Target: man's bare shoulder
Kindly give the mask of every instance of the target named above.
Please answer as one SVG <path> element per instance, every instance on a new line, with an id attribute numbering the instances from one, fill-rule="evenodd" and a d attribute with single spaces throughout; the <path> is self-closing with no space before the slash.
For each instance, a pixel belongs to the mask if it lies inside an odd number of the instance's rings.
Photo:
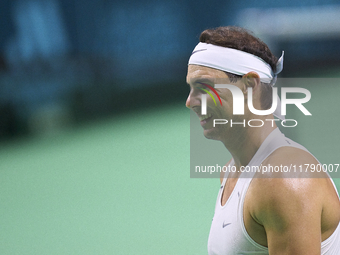
<path id="1" fill-rule="evenodd" d="M 319 203 L 321 206 L 323 199 L 324 187 L 329 185 L 325 178 L 276 178 L 265 177 L 261 178 L 254 178 L 251 183 L 248 194 L 250 194 L 253 198 L 254 203 L 263 208 L 270 205 L 275 205 L 284 207 L 288 204 L 293 205 L 294 201 L 301 205 L 302 201 L 309 202 L 307 201 L 321 202 Z"/>
<path id="2" fill-rule="evenodd" d="M 295 147 L 285 146 L 287 147 L 282 147 L 275 150 L 264 162 L 270 163 L 281 162 L 279 163 L 284 163 L 288 161 L 291 162 L 293 161 L 299 163 L 317 163 L 318 161 L 307 151 Z"/>
<path id="3" fill-rule="evenodd" d="M 308 152 L 298 148 L 292 147 L 281 147 L 271 154 L 267 159 L 262 162 L 262 166 L 271 166 L 267 172 L 257 173 L 251 185 L 252 189 L 254 189 L 255 195 L 260 193 L 263 195 L 258 197 L 262 197 L 264 202 L 267 199 L 275 199 L 277 202 L 288 197 L 295 197 L 298 199 L 308 200 L 314 194 L 317 196 L 313 198 L 314 202 L 318 196 L 322 201 L 322 195 L 328 192 L 333 191 L 334 187 L 330 181 L 327 173 L 323 172 L 320 167 L 322 167 L 315 157 Z"/>
<path id="4" fill-rule="evenodd" d="M 315 254 L 311 251 L 317 251 L 319 246 L 318 242 L 320 239 L 321 228 L 320 223 L 324 206 L 322 190 L 317 186 L 320 180 L 313 178 L 255 178 L 252 182 L 247 193 L 245 204 L 245 213 L 249 215 L 258 224 L 263 227 L 266 233 L 267 241 L 266 246 L 273 252 L 281 250 L 285 247 L 292 246 L 286 250 L 291 254 L 302 254 L 302 251 L 308 251 L 308 254 Z M 310 238 L 306 244 L 303 239 L 306 235 Z M 322 179 L 323 185 L 327 183 Z M 293 239 L 293 243 L 288 242 Z"/>
<path id="5" fill-rule="evenodd" d="M 279 172 L 261 174 L 257 174 L 252 181 L 247 194 L 248 211 L 255 221 L 268 228 L 275 228 L 279 231 L 287 227 L 291 224 L 290 229 L 303 228 L 300 221 L 304 221 L 313 224 L 322 221 L 323 234 L 327 236 L 327 231 L 331 232 L 337 225 L 339 221 L 340 204 L 333 185 L 329 177 L 326 173 L 306 170 L 307 166 L 312 164 L 316 165 L 320 163 L 308 152 L 300 149 L 288 147 L 282 147 L 276 151 L 261 164 L 264 165 L 283 166 L 297 165 L 302 166 L 302 171 L 299 170 L 291 173 Z"/>
<path id="6" fill-rule="evenodd" d="M 312 154 L 307 151 L 294 147 L 290 147 L 282 147 L 276 150 L 262 162 L 262 166 L 271 166 L 276 167 L 275 171 L 269 171 L 262 177 L 275 178 L 328 178 L 328 176 L 322 169 L 322 165 L 318 161 Z"/>

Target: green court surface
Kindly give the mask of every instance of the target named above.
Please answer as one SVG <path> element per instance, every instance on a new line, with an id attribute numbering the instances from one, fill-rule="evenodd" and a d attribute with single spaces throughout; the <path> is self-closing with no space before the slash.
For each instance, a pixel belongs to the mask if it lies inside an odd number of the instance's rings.
<path id="1" fill-rule="evenodd" d="M 74 255 L 127 254 L 207 254 L 207 240 L 219 185 L 219 179 L 192 179 L 189 172 L 190 138 L 189 110 L 181 103 L 132 113 L 87 125 L 81 128 L 66 131 L 54 137 L 44 137 L 0 145 L 0 201 L 1 205 L 0 220 L 0 254 L 5 255 L 70 254 Z"/>

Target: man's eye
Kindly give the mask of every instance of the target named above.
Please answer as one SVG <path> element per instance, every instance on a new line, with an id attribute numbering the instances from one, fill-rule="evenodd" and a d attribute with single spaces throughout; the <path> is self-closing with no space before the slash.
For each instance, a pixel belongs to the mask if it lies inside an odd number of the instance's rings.
<path id="1" fill-rule="evenodd" d="M 208 92 L 208 88 L 198 87 L 198 90 L 199 88 L 202 92 L 207 93 Z"/>

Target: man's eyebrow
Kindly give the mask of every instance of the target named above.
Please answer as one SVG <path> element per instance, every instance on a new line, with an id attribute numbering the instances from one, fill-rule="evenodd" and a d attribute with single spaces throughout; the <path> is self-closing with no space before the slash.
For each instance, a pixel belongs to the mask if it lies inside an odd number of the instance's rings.
<path id="1" fill-rule="evenodd" d="M 190 84 L 189 82 L 188 85 L 193 84 L 201 83 L 205 83 L 214 84 L 214 79 L 204 78 L 198 78 L 190 80 Z"/>

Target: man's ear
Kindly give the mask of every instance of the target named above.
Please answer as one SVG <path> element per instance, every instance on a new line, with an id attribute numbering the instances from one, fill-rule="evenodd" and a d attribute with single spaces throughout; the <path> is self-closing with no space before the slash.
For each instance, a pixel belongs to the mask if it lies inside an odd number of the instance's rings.
<path id="1" fill-rule="evenodd" d="M 260 88 L 260 78 L 258 74 L 256 72 L 252 71 L 244 75 L 243 74 L 242 80 L 245 86 L 244 87 L 245 90 L 242 92 L 246 95 L 247 95 L 247 91 L 248 87 L 252 87 L 253 89 L 253 94 L 254 94 L 256 90 Z"/>
<path id="2" fill-rule="evenodd" d="M 244 75 L 243 75 L 242 79 L 244 84 L 245 84 L 247 88 L 252 86 L 253 90 L 257 88 L 260 83 L 260 78 L 258 74 L 256 72 L 252 71 Z"/>

